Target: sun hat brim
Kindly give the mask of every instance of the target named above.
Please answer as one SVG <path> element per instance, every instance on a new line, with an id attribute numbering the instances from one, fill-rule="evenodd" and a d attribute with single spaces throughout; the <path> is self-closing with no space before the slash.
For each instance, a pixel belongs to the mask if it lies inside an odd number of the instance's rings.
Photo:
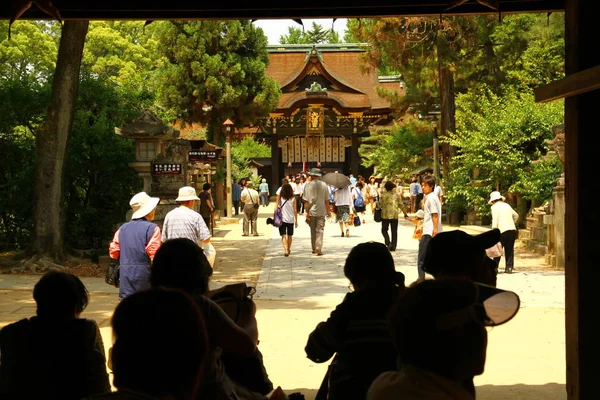
<path id="1" fill-rule="evenodd" d="M 160 200 L 160 198 L 156 197 L 150 197 L 150 199 L 147 204 L 146 204 L 142 207 L 133 213 L 131 219 L 136 219 L 145 217 L 147 215 L 155 209 Z"/>
<path id="2" fill-rule="evenodd" d="M 175 201 L 185 201 L 196 200 L 200 200 L 199 196 L 191 195 L 189 196 L 181 196 L 176 198 Z"/>

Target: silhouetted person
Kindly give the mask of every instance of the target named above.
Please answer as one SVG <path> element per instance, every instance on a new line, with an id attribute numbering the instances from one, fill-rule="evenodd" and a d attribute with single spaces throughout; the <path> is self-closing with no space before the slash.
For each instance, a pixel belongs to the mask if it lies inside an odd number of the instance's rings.
<path id="1" fill-rule="evenodd" d="M 70 400 L 79 400 L 87 396 L 111 391 L 106 368 L 105 351 L 98 326 L 95 321 L 79 318 L 89 301 L 89 296 L 87 290 L 79 278 L 67 272 L 49 272 L 42 277 L 34 287 L 33 296 L 37 306 L 37 316 L 8 325 L 0 331 L 0 399 L 5 400 Z"/>
<path id="2" fill-rule="evenodd" d="M 190 296 L 181 291 L 161 288 L 153 288 L 130 295 L 118 304 L 112 318 L 114 342 L 112 354 L 114 381 L 117 392 L 92 398 L 97 399 L 141 400 L 145 399 L 168 400 L 191 400 L 197 398 L 197 390 L 203 378 L 203 364 L 208 351 L 208 338 L 203 317 L 197 305 Z"/>
<path id="3" fill-rule="evenodd" d="M 487 256 L 485 249 L 490 248 L 500 240 L 500 232 L 497 228 L 477 235 L 470 235 L 463 231 L 457 230 L 439 233 L 429 241 L 422 268 L 436 279 L 447 278 L 462 278 L 496 287 L 496 276 L 497 264 Z"/>
<path id="4" fill-rule="evenodd" d="M 396 271 L 392 255 L 383 243 L 367 242 L 355 246 L 348 255 L 344 268 L 344 274 L 350 281 L 354 291 L 347 294 L 343 300 L 330 315 L 327 321 L 319 323 L 314 331 L 310 334 L 305 350 L 308 358 L 317 363 L 325 362 L 335 355 L 316 399 L 343 400 L 363 400 L 371 383 L 381 372 L 396 370 L 396 350 L 388 325 L 387 316 L 390 309 L 404 288 L 404 275 Z"/>
<path id="5" fill-rule="evenodd" d="M 519 307 L 518 296 L 513 293 L 474 284 L 468 280 L 454 279 L 428 280 L 413 285 L 406 290 L 392 310 L 391 325 L 398 351 L 400 370 L 381 374 L 373 383 L 368 391 L 367 400 L 394 400 L 399 399 L 422 400 L 470 400 L 475 398 L 475 390 L 472 383 L 474 377 L 483 373 L 486 360 L 487 340 L 486 326 L 495 326 L 507 322 L 515 315 Z"/>
<path id="6" fill-rule="evenodd" d="M 208 344 L 209 348 L 204 381 L 199 391 L 198 399 L 234 400 L 255 399 L 261 399 L 273 389 L 271 382 L 256 382 L 256 387 L 249 388 L 233 381 L 227 372 L 227 365 L 223 359 L 228 357 L 240 362 L 249 361 L 255 361 L 255 365 L 262 367 L 262 358 L 256 345 L 257 339 L 256 325 L 248 329 L 255 332 L 252 336 L 238 325 L 213 301 L 204 295 L 208 293 L 210 277 L 213 271 L 202 249 L 189 240 L 181 238 L 165 241 L 158 251 L 154 260 L 151 273 L 151 286 L 172 288 L 182 290 L 193 297 L 200 309 L 204 317 L 208 334 Z M 249 376 L 257 371 L 248 369 L 246 372 Z"/>

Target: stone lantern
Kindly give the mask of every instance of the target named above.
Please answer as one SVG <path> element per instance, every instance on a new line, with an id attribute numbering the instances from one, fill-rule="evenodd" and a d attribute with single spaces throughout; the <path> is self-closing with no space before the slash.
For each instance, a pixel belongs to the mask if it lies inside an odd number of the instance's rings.
<path id="1" fill-rule="evenodd" d="M 143 180 L 143 191 L 150 193 L 152 190 L 152 163 L 159 154 L 164 154 L 166 149 L 166 143 L 179 137 L 179 132 L 173 128 L 164 124 L 152 111 L 144 110 L 140 117 L 130 123 L 125 125 L 121 128 L 115 127 L 115 134 L 134 141 L 136 156 L 136 161 L 128 164 L 130 167 L 136 171 Z"/>

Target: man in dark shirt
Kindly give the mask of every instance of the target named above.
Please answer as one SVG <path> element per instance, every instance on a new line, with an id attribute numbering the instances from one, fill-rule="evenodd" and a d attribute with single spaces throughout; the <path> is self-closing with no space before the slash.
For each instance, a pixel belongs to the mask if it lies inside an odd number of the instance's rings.
<path id="1" fill-rule="evenodd" d="M 208 228 L 212 231 L 211 217 L 214 210 L 214 204 L 212 200 L 211 191 L 211 183 L 203 183 L 203 191 L 199 194 L 200 202 L 200 208 L 199 213 L 203 218 Z"/>

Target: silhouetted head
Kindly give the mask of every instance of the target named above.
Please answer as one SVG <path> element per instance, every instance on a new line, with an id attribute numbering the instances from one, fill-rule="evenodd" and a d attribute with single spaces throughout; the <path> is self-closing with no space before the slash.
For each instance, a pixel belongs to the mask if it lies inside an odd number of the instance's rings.
<path id="1" fill-rule="evenodd" d="M 478 290 L 475 284 L 466 280 L 447 279 L 449 280 L 426 280 L 409 287 L 401 296 L 391 312 L 391 322 L 399 357 L 401 363 L 415 366 L 431 371 L 455 381 L 466 380 L 483 373 L 486 358 L 487 332 L 483 323 L 485 312 L 482 307 L 477 307 Z"/>
<path id="2" fill-rule="evenodd" d="M 37 315 L 42 318 L 55 319 L 69 319 L 78 317 L 88 304 L 89 300 L 89 295 L 85 286 L 79 278 L 72 274 L 60 271 L 52 271 L 45 274 L 34 286 L 33 295 L 37 305 Z"/>
<path id="3" fill-rule="evenodd" d="M 165 241 L 156 253 L 152 264 L 151 271 L 150 282 L 152 287 L 164 287 L 180 289 L 190 294 L 205 294 L 208 290 L 209 279 L 212 275 L 213 271 L 208 260 L 205 255 L 203 250 L 197 244 L 191 240 L 186 238 L 178 238 Z"/>
<path id="4" fill-rule="evenodd" d="M 388 191 L 388 192 L 393 190 L 396 186 L 393 182 L 387 180 L 384 186 L 385 190 Z"/>
<path id="5" fill-rule="evenodd" d="M 477 235 L 472 235 L 460 230 L 455 230 L 439 233 L 428 242 L 422 269 L 437 279 L 448 277 L 453 278 L 463 278 L 493 286 L 496 286 L 496 271 L 497 265 L 495 261 L 488 257 L 485 250 L 491 247 L 500 241 L 500 230 L 494 229 Z"/>
<path id="6" fill-rule="evenodd" d="M 384 244 L 376 242 L 366 242 L 357 245 L 352 249 L 346 259 L 344 270 L 344 274 L 350 281 L 356 290 L 379 287 L 388 287 L 394 285 L 404 286 L 404 275 L 400 272 L 396 271 L 393 258 L 389 250 Z"/>
<path id="7" fill-rule="evenodd" d="M 202 367 L 208 347 L 208 337 L 203 317 L 197 305 L 190 296 L 179 290 L 154 288 L 135 293 L 122 300 L 117 306 L 112 319 L 114 342 L 112 353 L 114 384 L 120 390 L 127 389 L 147 395 L 153 398 L 165 398 L 187 400 L 194 399 L 199 384 L 202 378 Z"/>

